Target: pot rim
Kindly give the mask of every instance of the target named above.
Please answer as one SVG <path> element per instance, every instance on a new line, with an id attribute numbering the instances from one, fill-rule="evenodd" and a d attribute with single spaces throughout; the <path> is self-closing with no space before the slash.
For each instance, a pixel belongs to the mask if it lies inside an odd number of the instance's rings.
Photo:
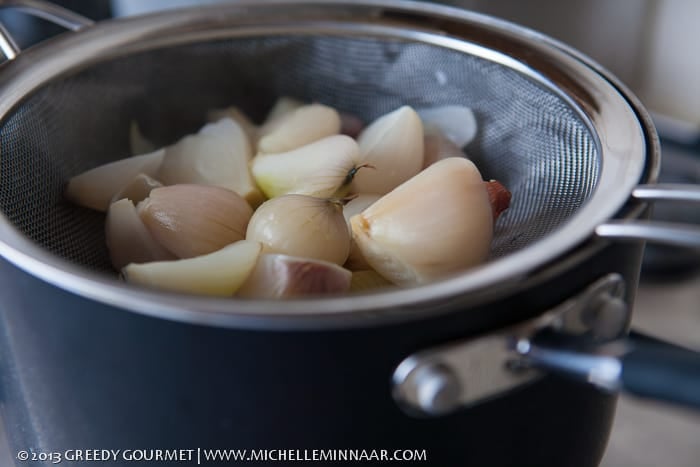
<path id="1" fill-rule="evenodd" d="M 525 248 L 454 277 L 411 289 L 338 297 L 280 301 L 208 298 L 154 291 L 119 282 L 76 265 L 36 245 L 0 214 L 0 255 L 27 272 L 68 291 L 124 309 L 164 319 L 224 327 L 267 329 L 300 329 L 359 326 L 436 315 L 436 307 L 454 310 L 455 301 L 462 307 L 513 292 L 528 277 L 552 263 L 561 260 L 573 249 L 594 237 L 594 228 L 617 214 L 628 201 L 649 160 L 645 182 L 653 180 L 658 169 L 658 146 L 651 120 L 634 96 L 594 62 L 564 45 L 537 32 L 495 18 L 454 8 L 401 1 L 364 0 L 356 2 L 330 0 L 293 2 L 244 0 L 235 4 L 200 7 L 105 21 L 73 34 L 66 34 L 26 51 L 0 69 L 0 121 L 29 95 L 55 78 L 99 62 L 136 52 L 184 43 L 244 36 L 278 34 L 333 34 L 387 37 L 422 42 L 484 57 L 511 68 L 557 92 L 587 124 L 597 143 L 602 165 L 594 194 L 562 227 Z M 429 25 L 425 16 L 429 16 L 435 24 Z M 498 52 L 488 44 L 501 46 Z"/>

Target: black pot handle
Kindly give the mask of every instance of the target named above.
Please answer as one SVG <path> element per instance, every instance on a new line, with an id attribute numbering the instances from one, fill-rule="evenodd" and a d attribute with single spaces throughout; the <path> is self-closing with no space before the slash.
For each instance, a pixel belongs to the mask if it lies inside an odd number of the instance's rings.
<path id="1" fill-rule="evenodd" d="M 621 377 L 622 387 L 629 392 L 639 396 L 672 402 L 694 407 L 700 409 L 700 353 L 681 347 L 675 346 L 633 331 L 630 336 L 629 345 L 630 351 L 622 357 L 622 372 Z"/>
<path id="2" fill-rule="evenodd" d="M 629 308 L 624 300 L 624 280 L 618 274 L 609 274 L 591 284 L 576 296 L 532 319 L 495 333 L 450 343 L 417 352 L 405 358 L 394 370 L 392 390 L 395 400 L 407 413 L 417 416 L 440 416 L 471 405 L 478 404 L 550 374 L 568 376 L 612 393 L 623 391 L 640 396 L 700 409 L 700 352 L 670 344 L 634 331 L 626 336 Z"/>
<path id="3" fill-rule="evenodd" d="M 518 350 L 527 365 L 574 377 L 609 391 L 622 391 L 639 396 L 700 409 L 700 353 L 689 349 L 671 344 L 633 331 L 628 338 L 610 342 L 600 346 L 592 346 L 570 341 L 563 347 L 557 343 L 543 342 L 535 340 L 527 346 L 522 345 Z"/>

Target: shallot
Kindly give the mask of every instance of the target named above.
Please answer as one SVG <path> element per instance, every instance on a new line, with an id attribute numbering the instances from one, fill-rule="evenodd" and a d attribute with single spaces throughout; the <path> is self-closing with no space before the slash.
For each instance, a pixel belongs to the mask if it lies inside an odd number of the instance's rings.
<path id="1" fill-rule="evenodd" d="M 268 200 L 259 207 L 250 219 L 245 239 L 262 242 L 264 252 L 285 254 L 295 256 L 326 261 L 342 265 L 348 257 L 350 245 L 350 234 L 342 212 L 342 200 L 324 199 L 303 195 L 291 194 Z"/>
<path id="2" fill-rule="evenodd" d="M 183 184 L 197 184 L 223 187 L 236 192 L 254 207 L 262 202 L 263 198 L 249 172 L 248 163 L 253 153 L 247 137 L 241 126 L 229 118 L 224 118 L 214 123 L 207 124 L 196 134 L 185 137 L 175 144 L 166 148 L 166 154 L 156 176 L 164 185 Z"/>
<path id="3" fill-rule="evenodd" d="M 180 258 L 188 258 L 213 252 L 231 243 L 244 239 L 247 227 L 253 211 L 246 201 L 235 192 L 219 187 L 182 184 L 153 189 L 150 196 L 137 205 L 137 209 L 140 217 L 154 238 L 168 250 Z"/>
<path id="4" fill-rule="evenodd" d="M 318 140 L 339 133 L 341 125 L 338 112 L 327 106 L 316 104 L 303 106 L 282 116 L 272 129 L 267 133 L 262 134 L 258 143 L 258 151 L 262 153 L 277 153 L 290 151 Z"/>
<path id="5" fill-rule="evenodd" d="M 358 139 L 360 150 L 361 163 L 371 165 L 374 170 L 365 170 L 357 174 L 353 181 L 351 190 L 356 193 L 370 193 L 385 194 L 418 173 L 423 165 L 424 150 L 423 143 L 423 127 L 420 119 L 412 107 L 404 106 L 394 111 L 381 117 L 368 126 L 360 135 Z"/>
<path id="6" fill-rule="evenodd" d="M 466 156 L 463 149 L 478 133 L 473 111 L 459 104 L 417 109 L 404 105 L 366 124 L 359 117 L 319 103 L 308 104 L 290 97 L 280 97 L 259 126 L 235 106 L 208 112 L 208 123 L 197 132 L 161 149 L 96 167 L 70 179 L 64 195 L 79 205 L 106 212 L 105 236 L 112 264 L 128 282 L 175 292 L 256 299 L 283 299 L 362 292 L 424 284 L 473 268 L 487 260 L 497 218 L 510 206 L 511 194 L 498 180 L 484 181 L 477 167 Z M 137 122 L 132 122 L 129 136 L 133 149 L 145 151 L 151 143 L 141 135 Z"/>
<path id="7" fill-rule="evenodd" d="M 369 265 L 386 279 L 398 285 L 407 286 L 425 283 L 474 266 L 484 261 L 488 255 L 493 232 L 492 210 L 485 185 L 477 168 L 471 161 L 461 158 L 448 158 L 437 162 L 375 202 L 368 208 L 350 219 L 354 239 Z"/>
<path id="8" fill-rule="evenodd" d="M 256 242 L 241 240 L 209 254 L 192 258 L 172 261 L 159 261 L 141 264 L 132 263 L 122 269 L 122 275 L 127 282 L 175 292 L 227 297 L 233 296 L 247 279 L 254 268 L 262 246 Z"/>
<path id="9" fill-rule="evenodd" d="M 330 136 L 288 152 L 273 154 L 258 154 L 251 163 L 251 171 L 257 184 L 267 197 L 271 198 L 287 194 L 301 194 L 320 197 L 342 196 L 349 188 L 350 184 L 360 168 L 358 161 L 359 157 L 359 148 L 353 139 L 344 135 Z"/>
<path id="10" fill-rule="evenodd" d="M 118 270 L 130 263 L 142 263 L 155 261 L 175 259 L 176 257 L 155 240 L 141 220 L 132 202 L 128 199 L 122 199 L 111 204 L 107 213 L 105 225 L 105 238 L 109 253 L 111 262 L 114 268 Z"/>
<path id="11" fill-rule="evenodd" d="M 263 254 L 259 258 L 255 267 L 247 280 L 238 291 L 237 296 L 247 298 L 272 298 L 277 299 L 298 297 L 327 295 L 344 293 L 349 290 L 352 273 L 336 264 L 330 262 L 277 254 Z"/>
<path id="12" fill-rule="evenodd" d="M 154 176 L 160 166 L 165 154 L 164 148 L 150 153 L 118 160 L 110 163 L 93 168 L 74 177 L 69 180 L 65 193 L 66 198 L 76 204 L 100 211 L 106 211 L 110 205 L 112 198 L 138 175 L 143 174 Z"/>
<path id="13" fill-rule="evenodd" d="M 350 218 L 355 215 L 360 213 L 380 198 L 380 195 L 370 194 L 359 194 L 345 205 L 343 209 L 343 214 L 348 224 L 348 227 L 351 232 Z M 351 238 L 350 252 L 346 261 L 344 267 L 353 271 L 365 270 L 370 268 L 365 259 L 354 238 Z"/>

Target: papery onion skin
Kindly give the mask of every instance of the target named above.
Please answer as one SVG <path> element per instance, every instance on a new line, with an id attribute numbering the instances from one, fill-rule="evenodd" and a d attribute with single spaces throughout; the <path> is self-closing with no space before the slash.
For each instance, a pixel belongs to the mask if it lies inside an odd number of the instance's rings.
<path id="1" fill-rule="evenodd" d="M 352 114 L 345 112 L 341 112 L 340 115 L 341 124 L 340 133 L 349 136 L 356 139 L 365 127 L 364 122 L 358 117 Z"/>
<path id="2" fill-rule="evenodd" d="M 512 196 L 511 192 L 507 190 L 503 184 L 495 180 L 491 180 L 485 183 L 486 189 L 488 194 L 490 203 L 492 207 L 493 217 L 494 221 L 496 221 L 503 211 L 509 208 Z"/>

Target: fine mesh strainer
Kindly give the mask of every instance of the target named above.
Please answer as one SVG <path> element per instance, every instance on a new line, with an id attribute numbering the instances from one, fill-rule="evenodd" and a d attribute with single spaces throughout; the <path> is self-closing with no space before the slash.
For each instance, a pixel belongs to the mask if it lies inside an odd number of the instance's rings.
<path id="1" fill-rule="evenodd" d="M 357 115 L 367 122 L 406 103 L 417 108 L 457 103 L 474 109 L 480 132 L 466 149 L 486 177 L 500 180 L 513 194 L 511 207 L 499 218 L 490 261 L 482 267 L 425 287 L 373 295 L 284 303 L 284 314 L 321 314 L 403 307 L 513 282 L 550 263 L 594 236 L 651 237 L 698 245 L 698 231 L 619 224 L 625 216 L 639 216 L 639 206 L 628 202 L 637 184 L 654 180 L 658 166 L 658 144 L 648 119 L 620 86 L 563 46 L 531 32 L 488 18 L 434 6 L 399 2 L 240 2 L 229 5 L 172 12 L 95 24 L 37 2 L 2 2 L 31 8 L 79 32 L 64 35 L 16 56 L 17 49 L 6 34 L 3 49 L 12 60 L 0 69 L 0 195 L 2 255 L 17 265 L 55 284 L 94 298 L 154 314 L 186 309 L 242 316 L 279 309 L 268 303 L 182 297 L 134 288 L 118 282 L 110 268 L 104 240 L 104 215 L 67 204 L 62 195 L 66 180 L 82 171 L 129 155 L 128 136 L 131 122 L 135 120 L 148 138 L 159 145 L 169 144 L 204 124 L 207 110 L 234 104 L 259 120 L 279 95 L 323 103 Z M 699 194 L 638 186 L 636 197 L 695 197 Z M 607 222 L 618 214 L 620 221 Z"/>

